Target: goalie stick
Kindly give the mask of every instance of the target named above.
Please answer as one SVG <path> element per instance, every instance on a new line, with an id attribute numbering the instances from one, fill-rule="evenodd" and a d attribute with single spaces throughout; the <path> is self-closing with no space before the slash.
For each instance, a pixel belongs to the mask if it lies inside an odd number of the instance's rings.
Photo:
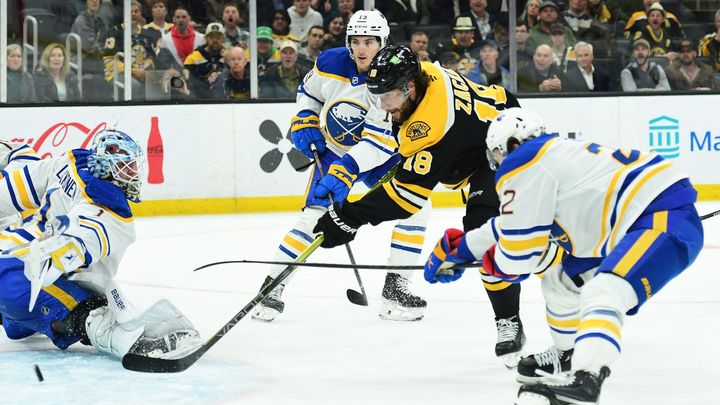
<path id="1" fill-rule="evenodd" d="M 199 359 L 240 321 L 274 289 L 286 279 L 296 269 L 298 265 L 306 260 L 320 245 L 324 238 L 320 234 L 296 260 L 289 265 L 269 284 L 260 290 L 256 296 L 248 303 L 210 338 L 195 351 L 183 357 L 175 359 L 164 359 L 139 355 L 130 353 L 124 355 L 122 359 L 122 364 L 125 369 L 141 372 L 158 373 L 172 373 L 184 371 L 191 366 Z"/>
<path id="2" fill-rule="evenodd" d="M 353 267 L 354 273 L 360 288 L 361 292 L 351 289 L 347 289 L 346 296 L 351 303 L 362 306 L 368 306 L 368 300 L 363 283 L 357 268 Z M 312 143 L 311 147 L 315 160 L 315 164 L 322 177 L 326 175 L 322 165 L 319 154 L 314 143 Z M 354 256 L 349 243 L 345 244 L 345 245 L 352 267 L 356 264 Z M 328 196 L 330 204 L 334 204 L 334 199 L 331 192 Z"/>

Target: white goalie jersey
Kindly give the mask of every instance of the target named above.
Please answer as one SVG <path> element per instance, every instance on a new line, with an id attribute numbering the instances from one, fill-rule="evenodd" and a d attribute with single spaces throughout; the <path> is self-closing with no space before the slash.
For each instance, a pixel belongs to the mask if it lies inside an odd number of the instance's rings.
<path id="1" fill-rule="evenodd" d="M 381 109 L 379 98 L 369 93 L 365 85 L 365 74 L 358 73 L 356 65 L 346 47 L 329 49 L 321 53 L 314 68 L 306 75 L 297 92 L 297 103 L 299 110 L 312 112 L 319 117 L 321 130 L 326 140 L 327 147 L 340 158 L 348 152 L 359 165 L 360 172 L 365 172 L 387 161 L 397 150 L 398 144 L 392 133 L 392 123 L 390 115 Z"/>

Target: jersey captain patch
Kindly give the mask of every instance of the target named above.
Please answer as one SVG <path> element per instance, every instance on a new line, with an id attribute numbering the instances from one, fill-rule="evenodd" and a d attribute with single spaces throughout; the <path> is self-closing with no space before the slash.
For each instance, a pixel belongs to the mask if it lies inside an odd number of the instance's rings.
<path id="1" fill-rule="evenodd" d="M 422 121 L 417 121 L 408 125 L 406 132 L 406 136 L 412 141 L 427 137 L 430 129 L 430 126 L 426 123 Z"/>
<path id="2" fill-rule="evenodd" d="M 326 133 L 336 142 L 341 145 L 348 146 L 352 146 L 358 143 L 362 137 L 362 131 L 364 127 L 365 117 L 367 113 L 367 109 L 359 104 L 349 100 L 338 100 L 327 109 L 326 124 Z"/>

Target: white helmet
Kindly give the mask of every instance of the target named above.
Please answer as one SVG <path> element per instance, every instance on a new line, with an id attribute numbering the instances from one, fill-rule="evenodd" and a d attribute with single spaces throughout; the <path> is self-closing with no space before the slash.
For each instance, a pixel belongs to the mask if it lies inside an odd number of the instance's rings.
<path id="1" fill-rule="evenodd" d="M 487 146 L 487 155 L 490 166 L 493 170 L 497 169 L 498 163 L 492 155 L 493 151 L 498 150 L 502 156 L 507 156 L 508 152 L 508 141 L 513 137 L 519 144 L 530 138 L 538 136 L 545 132 L 545 126 L 543 120 L 535 113 L 526 109 L 516 107 L 504 110 L 492 121 L 488 129 L 486 140 Z"/>
<path id="2" fill-rule="evenodd" d="M 346 33 L 346 45 L 352 55 L 352 50 L 350 44 L 351 36 L 373 36 L 378 37 L 380 44 L 380 48 L 385 47 L 390 31 L 387 21 L 383 14 L 379 11 L 375 10 L 369 11 L 361 10 L 354 13 L 347 24 Z"/>

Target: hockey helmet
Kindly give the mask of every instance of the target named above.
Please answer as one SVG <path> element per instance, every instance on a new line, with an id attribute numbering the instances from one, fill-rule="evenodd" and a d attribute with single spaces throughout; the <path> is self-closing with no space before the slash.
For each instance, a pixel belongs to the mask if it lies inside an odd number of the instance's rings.
<path id="1" fill-rule="evenodd" d="M 135 202 L 139 202 L 142 175 L 144 171 L 144 154 L 141 146 L 125 133 L 112 129 L 101 131 L 95 135 L 90 148 L 92 152 L 88 157 L 88 168 L 91 174 L 100 179 L 108 181 L 122 189 L 128 200 Z"/>
<path id="2" fill-rule="evenodd" d="M 542 119 L 535 113 L 526 109 L 516 107 L 503 110 L 491 123 L 488 129 L 486 140 L 487 146 L 487 156 L 491 169 L 496 170 L 499 164 L 493 156 L 493 151 L 498 151 L 503 157 L 507 156 L 510 144 L 515 143 L 520 144 L 526 140 L 540 135 L 545 132 L 545 125 Z"/>
<path id="3" fill-rule="evenodd" d="M 378 52 L 369 66 L 366 81 L 367 86 L 370 92 L 377 95 L 385 93 L 397 89 L 401 89 L 407 94 L 407 84 L 413 76 L 420 71 L 420 65 L 416 56 L 408 47 L 401 45 L 392 45 L 382 49 Z"/>
<path id="4" fill-rule="evenodd" d="M 377 37 L 380 43 L 380 48 L 385 48 L 390 31 L 387 20 L 381 12 L 376 10 L 367 11 L 361 10 L 354 13 L 347 24 L 346 31 L 346 45 L 352 56 L 351 39 L 352 36 L 372 36 Z"/>

